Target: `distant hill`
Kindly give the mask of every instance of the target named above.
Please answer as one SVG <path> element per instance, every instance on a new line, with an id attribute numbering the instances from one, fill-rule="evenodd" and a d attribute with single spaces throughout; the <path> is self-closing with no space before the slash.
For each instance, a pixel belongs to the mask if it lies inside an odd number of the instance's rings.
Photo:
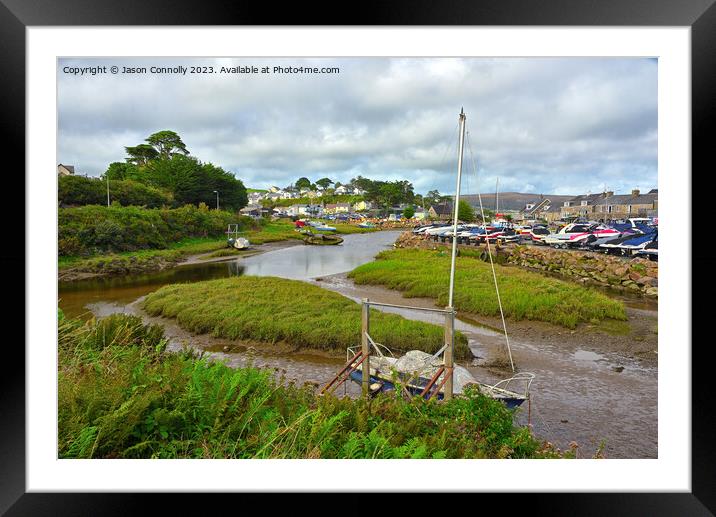
<path id="1" fill-rule="evenodd" d="M 563 195 L 541 194 L 522 193 L 512 192 L 500 192 L 498 196 L 499 210 L 513 210 L 518 211 L 524 208 L 526 204 L 530 203 L 535 204 L 539 203 L 542 199 L 547 198 L 551 201 L 552 206 L 556 205 L 561 206 L 563 202 L 573 198 L 577 195 Z M 491 193 L 481 193 L 483 208 L 495 211 L 495 192 Z M 461 198 L 468 202 L 472 207 L 479 208 L 479 199 L 476 193 L 471 195 L 462 195 Z"/>

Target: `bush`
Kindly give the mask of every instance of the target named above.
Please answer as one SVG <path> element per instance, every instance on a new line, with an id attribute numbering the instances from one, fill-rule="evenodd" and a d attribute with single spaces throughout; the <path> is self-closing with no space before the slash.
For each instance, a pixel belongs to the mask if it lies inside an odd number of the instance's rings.
<path id="1" fill-rule="evenodd" d="M 58 256 L 79 255 L 87 256 L 100 253 L 132 251 L 147 249 L 165 249 L 175 242 L 188 237 L 220 237 L 225 235 L 228 224 L 237 222 L 245 229 L 253 227 L 254 223 L 251 218 L 224 211 L 209 210 L 206 206 L 198 207 L 190 205 L 175 209 L 151 209 L 132 207 L 87 205 L 75 208 L 60 208 L 58 214 Z"/>
<path id="2" fill-rule="evenodd" d="M 71 176 L 59 176 L 58 181 L 58 197 L 59 205 L 63 207 L 71 206 L 100 205 L 106 204 L 107 196 L 107 183 L 101 179 L 69 175 Z M 150 208 L 158 208 L 164 206 L 171 206 L 173 202 L 172 195 L 160 189 L 131 180 L 109 181 L 111 202 L 117 201 L 121 206 L 144 206 Z"/>

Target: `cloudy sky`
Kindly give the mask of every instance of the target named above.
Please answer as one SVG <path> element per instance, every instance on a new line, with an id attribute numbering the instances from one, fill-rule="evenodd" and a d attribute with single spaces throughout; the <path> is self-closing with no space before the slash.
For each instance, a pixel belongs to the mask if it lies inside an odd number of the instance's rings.
<path id="1" fill-rule="evenodd" d="M 639 187 L 642 191 L 657 187 L 657 61 L 650 59 L 582 58 L 464 59 L 442 58 L 331 58 L 311 59 L 147 58 L 105 59 L 59 59 L 58 70 L 58 163 L 72 164 L 80 174 L 101 175 L 111 161 L 124 161 L 124 147 L 138 144 L 153 132 L 168 129 L 178 132 L 192 155 L 231 171 L 249 187 L 287 186 L 303 175 L 314 181 L 324 177 L 345 183 L 357 175 L 382 180 L 408 179 L 421 194 L 436 188 L 442 193 L 455 193 L 458 113 L 464 106 L 469 140 L 462 186 L 463 193 L 492 192 L 499 177 L 500 191 L 563 194 L 595 193 L 605 189 L 623 193 Z M 215 74 L 151 74 L 150 66 L 179 67 L 213 66 Z M 340 73 L 327 74 L 273 73 L 273 67 L 339 67 Z M 220 73 L 220 67 L 250 66 L 269 67 L 270 72 L 250 74 Z M 64 70 L 106 65 L 107 73 L 78 75 Z M 109 73 L 111 67 L 147 67 L 147 74 Z"/>

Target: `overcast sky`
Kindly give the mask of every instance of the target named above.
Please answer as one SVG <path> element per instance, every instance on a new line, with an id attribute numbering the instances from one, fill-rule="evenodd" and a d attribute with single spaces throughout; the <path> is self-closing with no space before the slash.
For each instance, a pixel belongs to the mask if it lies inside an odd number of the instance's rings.
<path id="1" fill-rule="evenodd" d="M 652 59 L 550 58 L 499 59 L 401 58 L 244 59 L 213 58 L 97 59 L 59 59 L 58 78 L 58 163 L 74 165 L 78 174 L 100 175 L 112 161 L 124 161 L 124 146 L 137 145 L 153 132 L 166 129 L 178 132 L 192 155 L 232 172 L 249 187 L 287 186 L 303 175 L 315 181 L 325 176 L 344 183 L 357 175 L 382 180 L 408 179 L 420 194 L 436 188 L 443 193 L 455 193 L 458 113 L 464 106 L 470 145 L 466 150 L 462 193 L 493 192 L 499 176 L 500 191 L 563 194 L 596 193 L 606 188 L 621 194 L 638 187 L 643 191 L 657 187 L 657 61 Z M 177 67 L 214 66 L 214 74 L 110 74 L 110 66 Z M 273 74 L 274 66 L 339 67 L 338 74 Z M 220 66 L 269 66 L 272 73 L 244 74 L 219 73 Z M 63 72 L 64 67 L 107 66 L 107 74 L 77 75 Z"/>

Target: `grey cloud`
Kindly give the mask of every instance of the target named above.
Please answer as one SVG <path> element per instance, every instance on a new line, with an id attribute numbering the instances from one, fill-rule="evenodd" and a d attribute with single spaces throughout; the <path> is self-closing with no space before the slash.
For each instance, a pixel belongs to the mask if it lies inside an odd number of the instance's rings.
<path id="1" fill-rule="evenodd" d="M 124 146 L 137 144 L 153 132 L 163 129 L 177 130 L 194 156 L 231 170 L 249 186 L 287 185 L 303 174 L 315 180 L 324 175 L 344 183 L 359 174 L 376 179 L 410 179 L 420 193 L 436 188 L 443 192 L 454 192 L 458 111 L 463 105 L 468 117 L 470 147 L 478 165 L 478 177 L 471 169 L 470 158 L 466 157 L 468 187 L 490 193 L 498 176 L 502 190 L 578 193 L 607 186 L 612 190 L 629 190 L 638 184 L 653 189 L 657 180 L 657 64 L 651 59 L 568 59 L 546 58 L 518 59 L 403 59 L 381 58 L 304 59 L 291 58 L 217 59 L 95 59 L 60 60 L 58 75 L 58 162 L 74 164 L 83 174 L 100 175 L 111 161 L 123 160 Z M 61 67 L 100 65 L 176 65 L 339 66 L 342 72 L 336 75 L 105 75 L 78 77 L 62 74 Z"/>

